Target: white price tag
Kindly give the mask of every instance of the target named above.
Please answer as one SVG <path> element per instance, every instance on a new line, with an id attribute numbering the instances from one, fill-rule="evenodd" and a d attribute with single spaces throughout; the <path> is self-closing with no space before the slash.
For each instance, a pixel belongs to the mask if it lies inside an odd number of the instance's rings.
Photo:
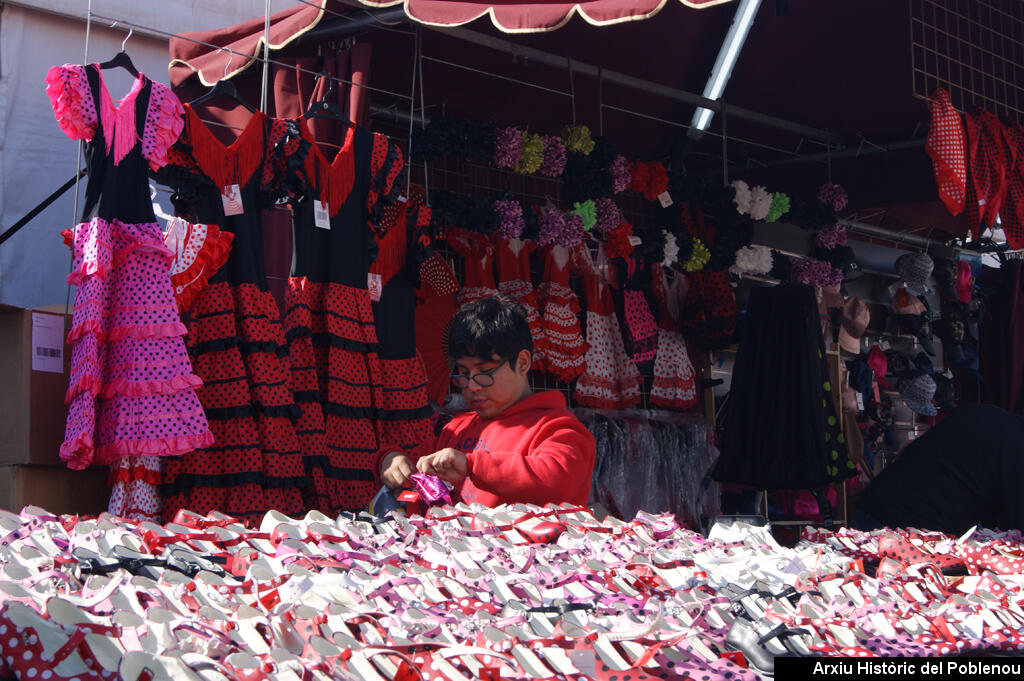
<path id="1" fill-rule="evenodd" d="M 667 190 L 658 195 L 658 200 L 661 206 L 664 208 L 670 207 L 674 203 L 668 191 Z"/>
<path id="2" fill-rule="evenodd" d="M 330 217 L 326 204 L 318 200 L 314 200 L 314 223 L 317 228 L 331 230 Z"/>
<path id="3" fill-rule="evenodd" d="M 382 295 L 382 278 L 380 274 L 372 273 L 368 273 L 367 280 L 367 288 L 372 302 L 379 302 Z"/>
<path id="4" fill-rule="evenodd" d="M 891 345 L 888 341 L 884 339 L 880 339 L 879 344 L 880 348 L 884 351 L 891 349 Z"/>
<path id="5" fill-rule="evenodd" d="M 400 195 L 398 198 L 398 201 L 404 203 L 408 201 L 408 197 L 404 195 Z"/>
<path id="6" fill-rule="evenodd" d="M 634 247 L 638 246 L 642 244 L 642 239 L 638 236 L 633 235 L 628 238 L 630 245 L 634 246 Z"/>
<path id="7" fill-rule="evenodd" d="M 864 411 L 865 408 L 863 395 L 859 390 L 856 394 L 856 398 L 858 411 Z"/>
<path id="8" fill-rule="evenodd" d="M 61 316 L 51 314 L 32 312 L 32 335 L 31 339 L 32 355 L 31 366 L 32 370 L 59 374 L 63 373 L 63 349 L 64 345 L 63 330 L 64 321 Z"/>
<path id="9" fill-rule="evenodd" d="M 240 193 L 240 188 L 238 184 L 232 184 L 224 187 L 222 191 L 222 197 L 223 211 L 225 216 L 239 215 L 244 212 Z"/>

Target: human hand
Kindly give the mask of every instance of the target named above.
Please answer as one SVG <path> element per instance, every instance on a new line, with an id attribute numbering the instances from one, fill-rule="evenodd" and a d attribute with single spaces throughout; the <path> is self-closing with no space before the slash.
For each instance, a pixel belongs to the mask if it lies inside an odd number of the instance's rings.
<path id="1" fill-rule="evenodd" d="M 389 489 L 412 488 L 412 482 L 410 477 L 415 471 L 413 462 L 401 452 L 396 451 L 389 453 L 381 462 L 381 480 Z"/>
<path id="2" fill-rule="evenodd" d="M 447 482 L 458 483 L 468 475 L 468 460 L 464 452 L 451 448 L 446 448 L 421 458 L 417 463 L 417 470 L 422 473 L 435 475 Z"/>

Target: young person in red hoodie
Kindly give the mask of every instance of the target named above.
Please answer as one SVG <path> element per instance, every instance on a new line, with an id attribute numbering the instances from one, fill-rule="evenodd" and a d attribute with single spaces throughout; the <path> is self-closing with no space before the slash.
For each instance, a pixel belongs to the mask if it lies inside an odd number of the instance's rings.
<path id="1" fill-rule="evenodd" d="M 417 471 L 433 474 L 461 488 L 461 501 L 493 507 L 505 503 L 528 503 L 540 505 L 567 502 L 584 506 L 588 500 L 595 457 L 595 439 L 568 408 L 562 393 L 552 390 L 533 393 L 527 376 L 533 359 L 530 329 L 520 306 L 512 299 L 499 295 L 467 303 L 458 310 L 449 327 L 447 352 L 452 368 L 452 384 L 459 389 L 472 411 L 458 415 L 434 438 L 407 455 L 394 450 L 382 458 L 379 468 L 382 483 L 392 489 L 412 486 L 409 476 Z"/>

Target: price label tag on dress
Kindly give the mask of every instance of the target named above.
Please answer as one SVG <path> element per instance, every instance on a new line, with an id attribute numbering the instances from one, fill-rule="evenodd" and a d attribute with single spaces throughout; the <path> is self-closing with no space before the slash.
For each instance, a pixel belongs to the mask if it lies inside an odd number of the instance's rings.
<path id="1" fill-rule="evenodd" d="M 376 273 L 368 273 L 367 282 L 367 288 L 372 302 L 379 302 L 381 298 L 383 285 L 381 275 Z"/>
<path id="2" fill-rule="evenodd" d="M 671 207 L 674 203 L 668 191 L 664 191 L 657 197 L 660 204 L 663 208 Z"/>
<path id="3" fill-rule="evenodd" d="M 225 216 L 239 215 L 244 212 L 240 192 L 240 188 L 238 184 L 224 186 L 222 193 L 223 212 Z"/>
<path id="4" fill-rule="evenodd" d="M 330 230 L 331 228 L 329 211 L 326 204 L 318 200 L 314 200 L 314 223 L 316 227 L 323 229 Z"/>

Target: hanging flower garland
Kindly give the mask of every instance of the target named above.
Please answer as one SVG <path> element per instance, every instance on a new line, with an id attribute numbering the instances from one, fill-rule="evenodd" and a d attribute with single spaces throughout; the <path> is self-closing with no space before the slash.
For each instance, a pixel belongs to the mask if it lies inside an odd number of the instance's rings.
<path id="1" fill-rule="evenodd" d="M 628 189 L 631 184 L 632 176 L 630 162 L 623 156 L 618 154 L 610 167 L 610 171 L 613 179 L 613 192 L 617 194 Z"/>
<path id="2" fill-rule="evenodd" d="M 777 192 L 773 196 L 769 211 L 765 218 L 765 222 L 776 222 L 790 210 L 790 201 L 789 196 L 781 192 Z"/>
<path id="3" fill-rule="evenodd" d="M 582 222 L 583 230 L 588 232 L 593 228 L 596 223 L 596 208 L 594 200 L 589 200 L 581 203 L 579 202 L 574 203 L 574 208 L 567 214 L 580 216 Z"/>
<path id="4" fill-rule="evenodd" d="M 522 153 L 523 143 L 523 135 L 518 129 L 511 127 L 506 127 L 495 130 L 495 147 L 493 163 L 497 168 L 513 169 L 519 161 Z"/>
<path id="5" fill-rule="evenodd" d="M 633 252 L 634 248 L 632 241 L 633 233 L 633 226 L 624 221 L 608 233 L 605 243 L 605 251 L 608 258 L 624 257 L 628 256 Z"/>
<path id="6" fill-rule="evenodd" d="M 520 237 L 525 227 L 525 222 L 522 207 L 517 200 L 498 200 L 494 202 L 494 210 L 498 214 L 499 224 L 498 229 L 501 236 L 507 239 L 512 239 Z"/>
<path id="7" fill-rule="evenodd" d="M 542 165 L 544 157 L 543 153 L 544 147 L 544 142 L 540 135 L 536 134 L 529 134 L 524 131 L 522 134 L 522 144 L 520 157 L 514 167 L 515 172 L 527 175 L 536 173 Z"/>
<path id="8" fill-rule="evenodd" d="M 836 224 L 825 227 L 819 230 L 815 238 L 815 244 L 819 247 L 828 250 L 834 249 L 847 243 L 847 229 L 841 224 Z"/>
<path id="9" fill-rule="evenodd" d="M 731 273 L 739 275 L 745 274 L 758 275 L 767 274 L 772 270 L 772 251 L 765 246 L 753 245 L 739 249 L 736 253 L 735 262 L 729 269 Z"/>
<path id="10" fill-rule="evenodd" d="M 833 267 L 830 263 L 815 259 L 793 261 L 792 266 L 792 274 L 790 280 L 794 283 L 804 284 L 817 287 L 837 286 L 843 282 L 843 271 Z"/>
<path id="11" fill-rule="evenodd" d="M 824 184 L 819 189 L 817 196 L 818 201 L 823 204 L 830 206 L 836 212 L 842 211 L 846 206 L 848 202 L 848 197 L 843 187 L 837 184 Z"/>
<path id="12" fill-rule="evenodd" d="M 538 174 L 552 178 L 560 176 L 564 171 L 566 163 L 566 148 L 564 143 L 559 136 L 551 135 L 541 135 L 543 146 L 543 159 L 541 164 L 537 171 Z"/>
<path id="13" fill-rule="evenodd" d="M 681 264 L 683 270 L 690 272 L 697 271 L 703 269 L 705 264 L 711 259 L 711 252 L 700 238 L 693 238 L 693 249 L 688 259 Z"/>
<path id="14" fill-rule="evenodd" d="M 646 200 L 653 201 L 657 200 L 660 195 L 668 190 L 668 176 L 664 165 L 656 161 L 649 162 L 638 162 L 633 165 L 631 186 L 635 192 L 642 194 Z"/>
<path id="15" fill-rule="evenodd" d="M 589 155 L 594 149 L 595 143 L 591 136 L 591 132 L 588 126 L 584 125 L 568 125 L 563 128 L 562 138 L 568 150 L 585 155 Z"/>
<path id="16" fill-rule="evenodd" d="M 666 268 L 672 267 L 679 259 L 680 248 L 675 234 L 666 230 L 661 230 L 664 237 L 664 247 L 661 265 Z"/>
<path id="17" fill-rule="evenodd" d="M 611 198 L 603 197 L 595 201 L 595 207 L 596 221 L 593 229 L 601 235 L 605 235 L 617 227 L 622 220 L 622 214 L 616 203 Z"/>

